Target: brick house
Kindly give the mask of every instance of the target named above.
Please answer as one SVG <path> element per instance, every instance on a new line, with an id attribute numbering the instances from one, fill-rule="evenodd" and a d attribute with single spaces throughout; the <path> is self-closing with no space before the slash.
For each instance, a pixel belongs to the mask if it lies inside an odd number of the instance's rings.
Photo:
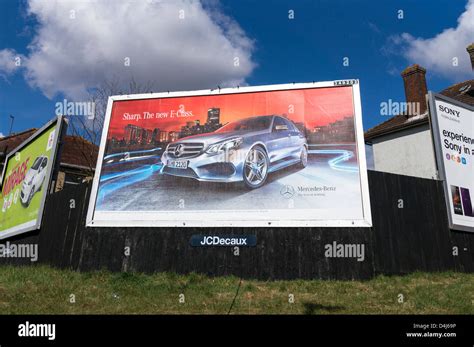
<path id="1" fill-rule="evenodd" d="M 437 172 L 436 161 L 432 141 L 430 126 L 429 114 L 426 101 L 427 87 L 425 75 L 427 70 L 416 64 L 405 69 L 401 74 L 403 79 L 406 99 L 406 105 L 417 105 L 417 107 L 409 107 L 407 112 L 395 116 L 379 124 L 365 132 L 365 142 L 372 147 L 374 170 L 410 176 L 433 179 L 437 178 Z M 451 86 L 438 93 L 469 105 L 474 105 L 474 78 Z M 470 57 L 473 70 L 474 70 L 474 43 L 466 47 Z"/>

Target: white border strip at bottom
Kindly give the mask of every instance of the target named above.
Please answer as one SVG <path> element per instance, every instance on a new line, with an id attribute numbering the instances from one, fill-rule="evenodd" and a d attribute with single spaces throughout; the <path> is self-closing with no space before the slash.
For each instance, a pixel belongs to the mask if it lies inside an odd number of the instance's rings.
<path id="1" fill-rule="evenodd" d="M 25 229 L 28 229 L 30 231 L 33 229 L 29 229 L 35 227 L 37 222 L 36 218 L 32 220 L 16 226 L 6 229 L 9 231 L 1 232 L 0 233 L 0 239 L 1 239 L 17 235 L 25 232 Z"/>

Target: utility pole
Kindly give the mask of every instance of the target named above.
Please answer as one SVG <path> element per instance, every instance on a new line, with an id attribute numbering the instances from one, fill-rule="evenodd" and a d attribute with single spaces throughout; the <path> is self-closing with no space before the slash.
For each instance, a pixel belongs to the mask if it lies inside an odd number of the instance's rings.
<path id="1" fill-rule="evenodd" d="M 14 118 L 16 118 L 12 115 L 9 116 L 11 120 L 10 123 L 10 128 L 9 135 L 11 135 L 13 126 Z"/>

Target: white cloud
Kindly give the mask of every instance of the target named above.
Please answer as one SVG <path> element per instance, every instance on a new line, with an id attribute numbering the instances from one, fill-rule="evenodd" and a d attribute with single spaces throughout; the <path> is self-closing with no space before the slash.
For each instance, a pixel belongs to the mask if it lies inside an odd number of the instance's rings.
<path id="1" fill-rule="evenodd" d="M 404 57 L 412 63 L 417 63 L 423 66 L 431 73 L 436 73 L 454 80 L 462 78 L 472 78 L 472 71 L 469 56 L 466 50 L 467 46 L 474 41 L 474 0 L 469 0 L 465 10 L 458 19 L 456 27 L 446 29 L 437 35 L 431 38 L 416 38 L 407 33 L 404 33 L 393 41 L 393 43 L 401 45 Z M 453 58 L 458 58 L 458 66 L 453 66 Z"/>
<path id="2" fill-rule="evenodd" d="M 2 49 L 4 50 L 0 50 L 0 76 L 4 77 L 11 74 L 12 73 L 19 68 L 19 64 L 21 64 L 21 60 L 20 56 L 16 54 L 14 50 L 8 49 Z"/>
<path id="3" fill-rule="evenodd" d="M 189 90 L 199 88 L 212 88 L 218 85 L 242 85 L 255 66 L 251 55 L 255 44 L 234 20 L 223 14 L 216 4 L 204 8 L 199 0 L 130 0 L 126 1 L 96 0 L 92 1 L 28 0 L 28 14 L 36 17 L 38 24 L 36 35 L 28 48 L 29 52 L 24 59 L 23 72 L 28 83 L 33 87 L 39 88 L 50 99 L 58 93 L 63 93 L 68 97 L 77 99 L 85 96 L 88 88 L 99 86 L 105 81 L 118 80 L 128 84 L 132 78 L 139 84 L 153 83 L 155 90 Z M 7 49 L 0 52 L 0 71 L 11 73 L 2 63 L 3 55 L 8 62 L 14 52 Z M 235 58 L 239 59 L 239 66 L 234 66 Z M 128 58 L 131 66 L 124 66 Z"/>

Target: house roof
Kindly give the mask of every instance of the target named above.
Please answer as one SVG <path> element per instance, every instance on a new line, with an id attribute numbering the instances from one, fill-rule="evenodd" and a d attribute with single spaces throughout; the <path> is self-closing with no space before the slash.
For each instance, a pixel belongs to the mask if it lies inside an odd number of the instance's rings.
<path id="1" fill-rule="evenodd" d="M 0 138 L 0 152 L 1 154 L 0 161 L 3 162 L 3 155 L 7 154 L 15 148 L 19 146 L 22 142 L 29 138 L 37 129 L 36 128 L 32 128 L 18 133 Z"/>
<path id="2" fill-rule="evenodd" d="M 379 124 L 365 132 L 365 140 L 368 141 L 380 136 L 406 129 L 423 124 L 428 123 L 429 119 L 428 111 L 421 115 L 412 116 L 406 115 L 397 115 Z M 474 80 L 469 80 L 455 84 L 441 91 L 440 94 L 444 95 L 461 102 L 474 106 Z"/>
<path id="3" fill-rule="evenodd" d="M 63 164 L 87 168 L 94 169 L 97 160 L 98 152 L 98 146 L 78 136 L 67 135 L 64 139 L 61 154 L 60 162 Z M 6 156 L 24 141 L 34 134 L 37 130 L 36 128 L 32 128 L 19 133 L 0 138 L 0 163 L 3 163 Z"/>
<path id="4" fill-rule="evenodd" d="M 444 95 L 451 98 L 469 105 L 474 106 L 474 78 L 473 80 L 469 80 L 459 83 L 453 85 L 443 90 L 440 94 Z"/>
<path id="5" fill-rule="evenodd" d="M 98 156 L 98 146 L 86 140 L 82 137 L 78 136 L 72 136 L 68 135 L 65 137 L 64 144 L 61 154 L 61 164 L 66 164 L 85 167 L 88 168 L 93 169 L 95 168 Z"/>

